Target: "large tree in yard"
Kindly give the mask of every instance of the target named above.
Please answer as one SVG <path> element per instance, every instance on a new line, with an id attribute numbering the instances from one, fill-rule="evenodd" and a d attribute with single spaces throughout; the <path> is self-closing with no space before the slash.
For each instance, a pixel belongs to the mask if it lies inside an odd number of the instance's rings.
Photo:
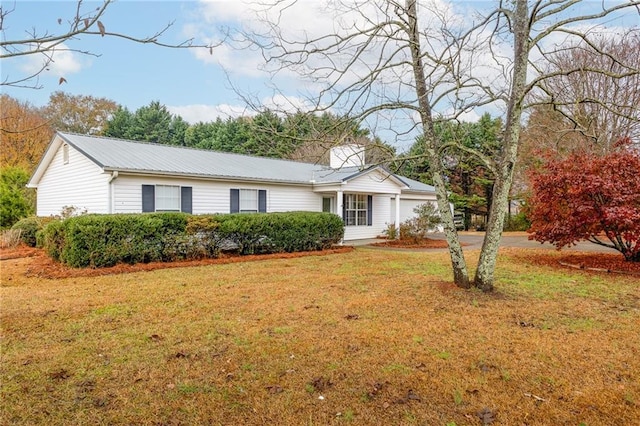
<path id="1" fill-rule="evenodd" d="M 640 153 L 632 149 L 622 149 L 603 156 L 586 153 L 576 153 L 563 160 L 551 159 L 542 167 L 531 173 L 532 196 L 530 200 L 528 216 L 532 223 L 530 239 L 554 244 L 558 248 L 572 245 L 581 240 L 585 240 L 620 251 L 628 261 L 640 262 Z"/>
<path id="2" fill-rule="evenodd" d="M 449 248 L 454 280 L 459 287 L 477 287 L 485 291 L 493 290 L 495 267 L 516 163 L 522 125 L 526 109 L 533 104 L 554 103 L 554 98 L 534 95 L 551 93 L 544 81 L 559 75 L 570 75 L 581 70 L 582 64 L 568 62 L 560 69 L 548 66 L 550 56 L 559 51 L 588 46 L 615 59 L 616 67 L 594 63 L 589 67 L 589 76 L 606 75 L 614 80 L 637 74 L 638 68 L 627 64 L 616 49 L 604 52 L 616 44 L 597 44 L 593 39 L 610 35 L 603 28 L 604 20 L 622 13 L 640 16 L 640 1 L 582 2 L 578 0 L 518 0 L 483 2 L 481 8 L 469 10 L 473 2 L 461 2 L 402 0 L 344 0 L 304 6 L 314 8 L 315 23 L 326 13 L 331 13 L 328 26 L 313 25 L 306 30 L 284 25 L 289 16 L 292 24 L 299 21 L 295 1 L 265 3 L 255 2 L 258 18 L 256 27 L 244 26 L 244 48 L 259 48 L 266 61 L 265 68 L 273 73 L 274 81 L 281 75 L 287 77 L 295 72 L 309 84 L 304 88 L 316 87 L 317 91 L 307 97 L 308 103 L 316 106 L 316 112 L 337 110 L 353 119 L 375 121 L 400 142 L 420 135 L 423 145 L 422 154 L 428 164 L 431 181 L 436 189 L 439 210 Z M 434 126 L 442 120 L 458 121 L 469 113 L 483 106 L 500 112 L 503 125 L 495 158 L 461 144 L 458 148 L 475 155 L 493 175 L 494 182 L 487 228 L 474 279 L 470 278 L 449 205 L 447 178 L 446 151 L 452 148 L 450 142 L 442 139 Z"/>

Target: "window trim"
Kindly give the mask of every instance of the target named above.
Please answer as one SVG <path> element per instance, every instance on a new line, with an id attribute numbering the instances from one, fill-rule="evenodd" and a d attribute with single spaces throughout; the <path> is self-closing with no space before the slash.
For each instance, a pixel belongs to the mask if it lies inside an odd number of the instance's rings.
<path id="1" fill-rule="evenodd" d="M 259 213 L 259 197 L 257 189 L 253 189 L 239 188 L 239 201 L 238 205 L 239 213 Z M 250 192 L 253 195 L 250 197 L 246 197 Z M 250 201 L 251 205 L 246 204 Z M 243 199 L 243 194 L 245 194 L 245 196 Z M 250 200 L 247 198 L 252 198 Z"/>
<path id="2" fill-rule="evenodd" d="M 182 205 L 181 186 L 177 185 L 155 184 L 155 195 L 154 204 L 156 212 L 180 212 Z M 170 199 L 166 197 L 161 198 L 165 204 L 167 199 L 168 199 L 176 204 L 177 208 L 168 208 L 158 209 L 159 201 L 159 188 L 170 188 L 177 191 L 177 199 L 172 196 Z"/>
<path id="3" fill-rule="evenodd" d="M 257 212 L 259 213 L 263 213 L 267 212 L 267 190 L 263 189 L 247 188 L 230 188 L 230 213 L 240 213 L 249 214 Z M 245 211 L 241 211 L 240 206 L 240 190 L 248 190 L 257 191 L 257 211 L 252 209 L 245 209 Z"/>
<path id="4" fill-rule="evenodd" d="M 346 226 L 358 227 L 363 226 L 372 226 L 372 201 L 373 197 L 371 195 L 355 193 L 344 194 L 343 205 L 343 220 Z M 348 218 L 349 212 L 353 212 L 353 223 L 349 223 L 350 221 Z M 351 204 L 355 207 L 351 209 L 349 204 Z M 350 199 L 354 199 L 353 203 L 350 203 Z M 364 208 L 361 207 L 364 202 Z"/>
<path id="5" fill-rule="evenodd" d="M 172 185 L 162 184 L 142 184 L 141 194 L 142 196 L 142 204 L 141 209 L 143 213 L 152 212 L 179 212 L 192 213 L 193 199 L 193 190 L 191 186 Z M 159 186 L 166 187 L 174 187 L 178 188 L 178 198 L 177 209 L 157 209 L 158 201 L 156 188 Z"/>

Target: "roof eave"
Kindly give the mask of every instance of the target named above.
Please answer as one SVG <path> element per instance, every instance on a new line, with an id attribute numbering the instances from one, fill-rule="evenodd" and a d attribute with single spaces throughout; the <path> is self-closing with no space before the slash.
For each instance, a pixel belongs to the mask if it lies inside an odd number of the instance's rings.
<path id="1" fill-rule="evenodd" d="M 131 174 L 135 175 L 171 177 L 191 178 L 204 180 L 221 181 L 257 182 L 288 185 L 307 186 L 315 185 L 312 182 L 296 181 L 247 177 L 240 176 L 210 175 L 191 173 L 182 173 L 171 171 L 143 170 L 137 169 L 130 169 L 106 166 L 102 169 L 106 172 L 116 171 L 120 173 Z"/>

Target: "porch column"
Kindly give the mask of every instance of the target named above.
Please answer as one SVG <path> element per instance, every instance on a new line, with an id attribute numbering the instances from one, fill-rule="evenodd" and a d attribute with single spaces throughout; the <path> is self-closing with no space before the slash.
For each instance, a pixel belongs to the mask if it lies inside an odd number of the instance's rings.
<path id="1" fill-rule="evenodd" d="M 400 194 L 396 194 L 395 201 L 395 220 L 396 238 L 399 239 L 400 237 Z"/>
<path id="2" fill-rule="evenodd" d="M 343 204 L 344 200 L 343 191 L 339 190 L 336 193 L 336 201 L 335 205 L 336 207 L 336 211 L 335 213 L 342 218 L 344 224 L 345 217 L 344 219 L 343 215 L 344 210 L 343 208 Z M 342 245 L 344 244 L 344 236 L 343 238 L 339 244 Z"/>

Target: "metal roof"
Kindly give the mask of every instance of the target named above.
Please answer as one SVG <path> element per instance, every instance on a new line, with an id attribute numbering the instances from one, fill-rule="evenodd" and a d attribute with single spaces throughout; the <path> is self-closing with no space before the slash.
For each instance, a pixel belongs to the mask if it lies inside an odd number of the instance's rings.
<path id="1" fill-rule="evenodd" d="M 90 136 L 64 132 L 57 132 L 58 136 L 105 170 L 113 170 L 130 172 L 151 173 L 209 178 L 219 178 L 304 184 L 327 184 L 344 182 L 375 169 L 382 169 L 378 165 L 363 168 L 349 167 L 336 169 L 316 164 L 222 152 L 103 137 Z M 434 187 L 400 176 L 391 174 L 409 187 L 411 191 L 434 192 Z"/>

